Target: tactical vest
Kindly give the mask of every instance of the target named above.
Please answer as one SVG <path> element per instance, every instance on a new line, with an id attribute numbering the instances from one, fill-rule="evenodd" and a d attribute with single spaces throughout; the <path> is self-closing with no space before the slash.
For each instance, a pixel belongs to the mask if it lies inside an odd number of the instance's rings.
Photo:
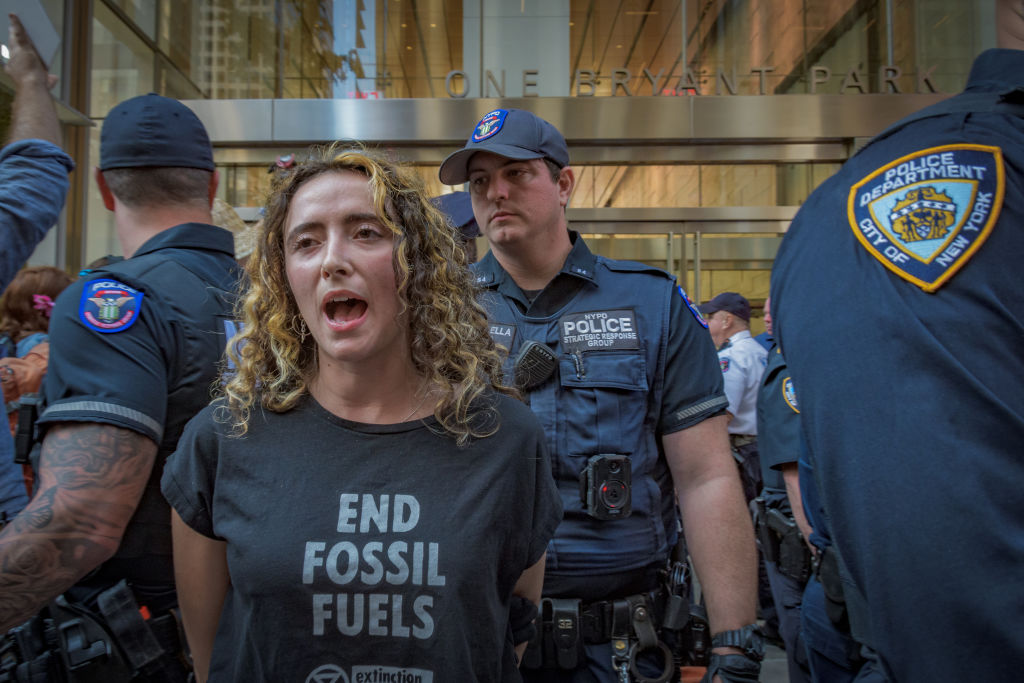
<path id="1" fill-rule="evenodd" d="M 107 586 L 125 578 L 134 584 L 156 586 L 174 586 L 169 507 L 160 490 L 164 462 L 173 453 L 186 423 L 210 401 L 212 388 L 226 345 L 226 323 L 231 323 L 238 272 L 229 256 L 182 248 L 165 248 L 108 266 L 90 277 L 109 277 L 146 292 L 146 307 L 152 316 L 156 310 L 173 337 L 164 348 L 169 354 L 166 367 L 168 393 L 164 429 L 152 471 L 137 509 L 130 521 L 116 554 L 78 585 Z"/>
<path id="2" fill-rule="evenodd" d="M 556 354 L 559 364 L 551 377 L 527 393 L 529 406 L 544 427 L 553 470 L 564 508 L 564 518 L 548 548 L 546 566 L 549 573 L 571 575 L 607 574 L 636 569 L 665 559 L 676 540 L 677 532 L 673 484 L 656 432 L 662 400 L 671 297 L 677 295 L 673 276 L 641 263 L 614 261 L 597 256 L 593 278 L 562 309 L 547 317 L 528 317 L 495 290 L 495 276 L 478 271 L 477 283 L 485 289 L 480 302 L 486 307 L 494 340 L 510 349 L 505 368 L 506 382 L 513 383 L 512 364 L 526 339 L 544 344 Z M 629 456 L 632 469 L 632 514 L 624 519 L 598 520 L 587 515 L 580 495 L 579 478 L 591 455 L 614 454 Z"/>

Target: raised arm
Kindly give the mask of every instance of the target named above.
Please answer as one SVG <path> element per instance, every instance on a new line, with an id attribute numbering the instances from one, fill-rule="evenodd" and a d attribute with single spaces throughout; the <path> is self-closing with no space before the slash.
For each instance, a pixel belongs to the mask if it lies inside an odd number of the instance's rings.
<path id="1" fill-rule="evenodd" d="M 52 81 L 25 31 L 15 15 L 10 15 L 9 42 L 12 56 L 5 69 L 15 83 L 15 95 L 12 107 L 12 119 L 7 145 L 0 153 L 0 288 L 4 288 L 57 220 L 64 203 L 69 186 L 68 174 L 75 166 L 71 159 L 60 147 L 60 129 L 54 103 L 48 89 Z"/>
<path id="2" fill-rule="evenodd" d="M 172 529 L 175 575 L 184 628 L 193 660 L 194 670 L 197 682 L 202 683 L 207 680 L 215 637 L 223 605 L 230 582 L 226 554 L 226 544 L 198 533 L 186 524 L 176 511 L 172 509 Z"/>
<path id="3" fill-rule="evenodd" d="M 56 79 L 49 74 L 27 33 L 15 14 L 10 14 L 9 43 L 11 54 L 5 70 L 14 82 L 16 91 L 12 109 L 12 121 L 7 143 L 31 138 L 45 140 L 59 146 L 61 142 L 60 128 L 54 103 L 49 91 Z"/>
<path id="4" fill-rule="evenodd" d="M 158 445 L 147 437 L 127 429 L 99 423 L 58 423 L 49 428 L 43 443 L 38 478 L 37 492 L 29 504 L 0 534 L 0 632 L 19 625 L 37 613 L 40 608 L 70 587 L 116 552 L 128 523 L 136 509 L 153 466 Z"/>

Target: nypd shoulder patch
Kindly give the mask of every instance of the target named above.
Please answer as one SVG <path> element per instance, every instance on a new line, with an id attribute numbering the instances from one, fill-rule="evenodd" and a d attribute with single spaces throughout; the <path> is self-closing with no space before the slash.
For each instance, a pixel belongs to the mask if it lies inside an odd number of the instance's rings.
<path id="1" fill-rule="evenodd" d="M 678 291 L 684 302 L 699 324 L 703 326 L 705 329 L 708 328 L 708 323 L 682 287 L 683 286 L 677 286 Z"/>
<path id="2" fill-rule="evenodd" d="M 720 357 L 719 361 L 721 370 L 724 373 L 728 372 L 730 365 L 730 359 L 727 357 Z"/>
<path id="3" fill-rule="evenodd" d="M 952 277 L 977 251 L 991 232 L 999 215 L 1004 195 L 1004 163 L 999 147 L 968 144 L 955 144 L 928 148 L 900 158 L 874 171 L 851 188 L 848 200 L 848 215 L 851 228 L 861 245 L 891 271 L 928 292 L 934 292 Z"/>
<path id="4" fill-rule="evenodd" d="M 795 390 L 792 379 L 790 377 L 786 377 L 783 381 L 782 388 L 783 397 L 788 406 L 796 413 L 800 413 L 798 406 Z"/>
<path id="5" fill-rule="evenodd" d="M 98 279 L 87 282 L 82 292 L 79 309 L 79 318 L 86 327 L 101 333 L 121 332 L 132 326 L 139 316 L 144 293 L 117 281 L 106 279 Z"/>
<path id="6" fill-rule="evenodd" d="M 500 131 L 509 112 L 504 109 L 496 109 L 484 115 L 475 128 L 472 135 L 473 142 L 479 142 L 491 137 Z"/>

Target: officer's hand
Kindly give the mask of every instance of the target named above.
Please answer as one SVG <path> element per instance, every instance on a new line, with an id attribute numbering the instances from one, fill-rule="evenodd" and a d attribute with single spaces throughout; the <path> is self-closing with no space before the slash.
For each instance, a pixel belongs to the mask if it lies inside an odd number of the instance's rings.
<path id="1" fill-rule="evenodd" d="M 760 663 L 741 654 L 722 654 L 712 653 L 707 671 L 701 683 L 758 683 L 760 669 Z"/>
<path id="2" fill-rule="evenodd" d="M 16 14 L 8 14 L 10 20 L 8 44 L 11 50 L 9 60 L 6 65 L 5 70 L 18 87 L 36 82 L 44 83 L 47 89 L 52 88 L 58 77 L 48 74 L 46 67 L 27 33 Z"/>

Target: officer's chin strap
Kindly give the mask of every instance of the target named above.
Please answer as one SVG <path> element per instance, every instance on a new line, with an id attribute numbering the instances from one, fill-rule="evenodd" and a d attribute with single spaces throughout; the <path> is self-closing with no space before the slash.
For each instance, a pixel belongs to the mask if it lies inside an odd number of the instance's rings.
<path id="1" fill-rule="evenodd" d="M 643 596 L 633 596 L 628 598 L 614 601 L 612 607 L 612 663 L 621 683 L 665 683 L 670 680 L 674 672 L 674 660 L 670 649 L 658 639 L 652 616 Z M 650 649 L 660 649 L 664 663 L 664 669 L 657 678 L 649 678 L 640 673 L 636 665 L 637 656 L 642 652 Z"/>

